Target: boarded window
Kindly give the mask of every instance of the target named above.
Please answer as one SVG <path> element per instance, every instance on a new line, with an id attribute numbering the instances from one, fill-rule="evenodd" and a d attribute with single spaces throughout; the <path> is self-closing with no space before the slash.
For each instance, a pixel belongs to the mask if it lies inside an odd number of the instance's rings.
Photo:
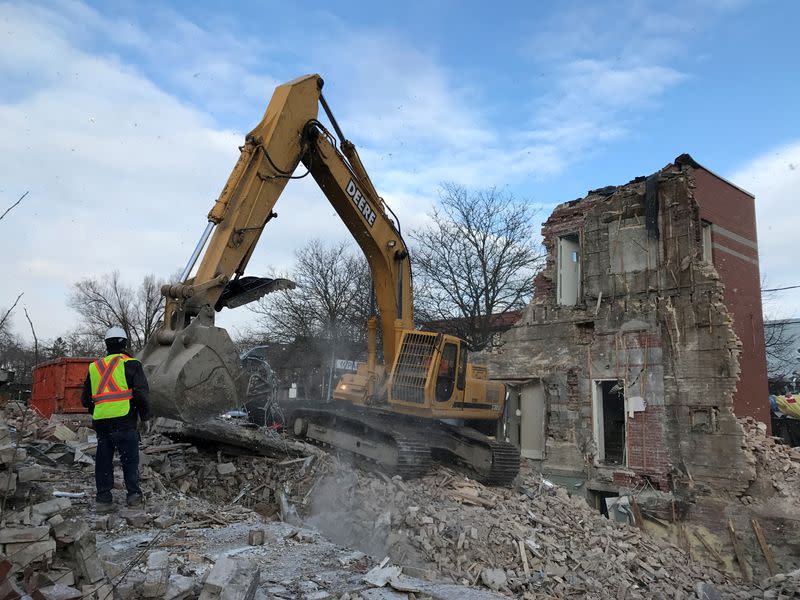
<path id="1" fill-rule="evenodd" d="M 569 234 L 558 238 L 557 263 L 557 301 L 559 305 L 570 306 L 577 304 L 579 296 L 581 271 L 580 264 L 580 242 L 577 234 Z"/>

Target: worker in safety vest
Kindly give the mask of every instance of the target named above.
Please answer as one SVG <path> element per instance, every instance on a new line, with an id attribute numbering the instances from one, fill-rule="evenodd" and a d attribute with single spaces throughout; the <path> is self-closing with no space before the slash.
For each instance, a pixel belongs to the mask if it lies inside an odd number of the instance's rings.
<path id="1" fill-rule="evenodd" d="M 114 484 L 113 458 L 115 450 L 118 452 L 127 491 L 127 505 L 132 506 L 141 505 L 143 500 L 139 482 L 138 466 L 139 462 L 139 437 L 137 429 L 137 417 L 144 421 L 150 418 L 148 400 L 149 388 L 141 363 L 126 353 L 127 335 L 121 327 L 112 327 L 106 332 L 105 341 L 108 355 L 90 364 L 82 395 L 82 403 L 93 417 L 93 426 L 97 435 L 97 446 L 95 462 L 96 496 L 97 512 L 106 512 L 113 509 L 112 491 Z"/>

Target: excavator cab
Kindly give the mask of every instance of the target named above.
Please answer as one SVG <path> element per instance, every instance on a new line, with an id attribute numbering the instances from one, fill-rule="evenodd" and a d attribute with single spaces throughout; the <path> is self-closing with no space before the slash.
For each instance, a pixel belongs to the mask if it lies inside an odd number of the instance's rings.
<path id="1" fill-rule="evenodd" d="M 486 369 L 472 364 L 468 360 L 469 350 L 466 342 L 454 336 L 414 330 L 402 331 L 400 349 L 389 377 L 388 403 L 409 414 L 437 418 L 455 418 L 471 420 L 497 420 L 502 412 L 502 400 L 505 396 L 505 387 L 502 383 L 489 381 Z"/>

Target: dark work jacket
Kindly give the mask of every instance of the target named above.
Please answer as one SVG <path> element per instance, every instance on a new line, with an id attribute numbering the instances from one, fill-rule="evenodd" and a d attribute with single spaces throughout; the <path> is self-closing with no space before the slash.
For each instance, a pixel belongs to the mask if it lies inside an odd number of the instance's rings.
<path id="1" fill-rule="evenodd" d="M 128 360 L 124 365 L 126 381 L 132 392 L 132 396 L 129 413 L 124 416 L 106 419 L 93 420 L 93 426 L 97 432 L 109 432 L 136 429 L 137 423 L 137 416 L 144 421 L 150 419 L 149 396 L 149 386 L 141 364 L 138 360 Z M 88 372 L 83 387 L 81 401 L 83 406 L 88 409 L 89 414 L 93 414 L 94 404 L 92 398 L 91 381 Z"/>

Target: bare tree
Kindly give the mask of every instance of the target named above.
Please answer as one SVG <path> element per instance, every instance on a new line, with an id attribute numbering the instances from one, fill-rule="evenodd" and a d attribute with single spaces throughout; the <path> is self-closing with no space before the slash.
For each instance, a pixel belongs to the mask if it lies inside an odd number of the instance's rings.
<path id="1" fill-rule="evenodd" d="M 362 256 L 350 253 L 345 242 L 328 247 L 318 240 L 313 240 L 296 253 L 296 260 L 292 273 L 285 276 L 296 281 L 297 289 L 279 291 L 263 298 L 250 309 L 261 317 L 260 324 L 266 338 L 275 341 L 290 342 L 298 338 L 322 338 L 334 342 L 341 339 L 364 340 L 366 335 L 366 322 L 368 315 L 371 280 L 366 261 Z"/>
<path id="2" fill-rule="evenodd" d="M 13 311 L 16 307 L 19 301 L 24 294 L 22 291 L 17 297 L 11 307 L 2 313 L 4 314 L 0 318 L 0 337 L 6 336 L 10 335 L 9 319 Z"/>
<path id="3" fill-rule="evenodd" d="M 431 222 L 409 234 L 414 243 L 412 255 L 415 279 L 415 305 L 418 322 L 448 321 L 446 329 L 462 337 L 476 349 L 483 349 L 492 342 L 491 316 L 523 307 L 533 294 L 533 278 L 545 254 L 536 240 L 534 226 L 534 211 L 528 203 L 517 200 L 511 193 L 495 188 L 472 190 L 449 182 L 441 187 L 439 204 L 429 215 Z"/>
<path id="4" fill-rule="evenodd" d="M 118 270 L 99 278 L 85 278 L 75 283 L 67 303 L 80 315 L 82 321 L 77 331 L 77 335 L 87 335 L 101 341 L 106 329 L 115 325 L 123 328 L 127 333 L 132 350 L 136 352 L 144 346 L 155 331 L 163 314 L 163 297 L 160 293 L 160 288 L 163 282 L 151 274 L 146 276 L 136 288 L 123 283 Z"/>
<path id="5" fill-rule="evenodd" d="M 25 191 L 22 195 L 18 200 L 11 205 L 1 214 L 0 215 L 0 220 L 1 220 L 13 209 L 20 204 L 25 197 L 29 194 L 29 191 Z"/>
<path id="6" fill-rule="evenodd" d="M 345 243 L 327 246 L 317 240 L 313 240 L 296 253 L 295 267 L 286 277 L 295 281 L 298 286 L 293 290 L 284 290 L 264 297 L 250 309 L 260 315 L 256 338 L 266 342 L 279 342 L 289 350 L 275 359 L 283 363 L 292 363 L 294 367 L 303 367 L 305 394 L 329 398 L 334 383 L 335 359 L 357 360 L 366 349 L 366 323 L 369 314 L 371 279 L 366 261 L 362 255 L 349 252 Z"/>
<path id="7" fill-rule="evenodd" d="M 39 342 L 38 337 L 35 330 L 33 322 L 27 310 L 27 307 L 23 307 L 25 316 L 29 324 L 33 338 L 34 342 L 34 364 L 38 364 L 39 360 Z"/>
<path id="8" fill-rule="evenodd" d="M 797 334 L 800 327 L 794 320 L 773 320 L 765 322 L 765 349 L 766 353 L 769 379 L 773 381 L 789 381 L 794 377 L 794 373 L 800 370 L 799 356 L 796 349 L 799 347 Z"/>

